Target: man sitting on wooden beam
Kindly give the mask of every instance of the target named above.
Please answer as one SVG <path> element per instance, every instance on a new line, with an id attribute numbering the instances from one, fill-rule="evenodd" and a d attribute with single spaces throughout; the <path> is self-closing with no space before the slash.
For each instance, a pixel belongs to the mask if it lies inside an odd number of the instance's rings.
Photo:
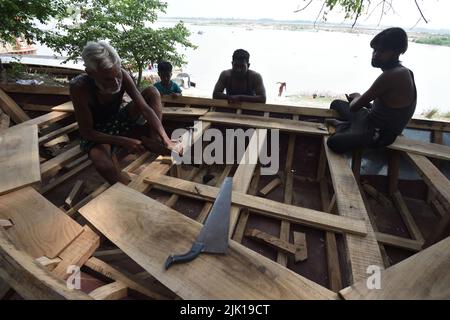
<path id="1" fill-rule="evenodd" d="M 72 99 L 81 137 L 80 148 L 88 154 L 98 172 L 111 184 L 118 182 L 129 184 L 129 177 L 120 171 L 114 152 L 114 147 L 121 147 L 131 152 L 138 152 L 145 151 L 141 139 L 152 137 L 161 148 L 182 153 L 182 146 L 180 142 L 171 141 L 161 124 L 162 114 L 160 94 L 156 88 L 150 86 L 140 93 L 131 77 L 121 66 L 121 61 L 116 51 L 107 43 L 103 41 L 89 42 L 84 48 L 82 54 L 87 74 L 83 74 L 73 79 L 70 84 L 70 94 Z M 125 92 L 131 97 L 132 102 L 122 107 L 123 97 Z"/>
<path id="2" fill-rule="evenodd" d="M 250 56 L 248 52 L 242 49 L 238 49 L 233 53 L 232 60 L 232 69 L 226 70 L 221 73 L 213 92 L 213 99 L 227 99 L 229 103 L 238 104 L 242 102 L 247 102 L 266 103 L 266 94 L 265 89 L 261 75 L 253 70 L 249 70 L 250 65 L 249 60 Z"/>
<path id="3" fill-rule="evenodd" d="M 387 146 L 393 143 L 398 135 L 400 135 L 414 114 L 416 105 L 417 95 L 413 72 L 402 65 L 399 60 L 399 56 L 407 51 L 408 41 L 406 32 L 400 28 L 389 28 L 376 35 L 370 44 L 373 49 L 372 60 L 372 67 L 380 68 L 383 72 L 363 95 L 355 93 L 346 96 L 348 101 L 337 100 L 333 101 L 330 108 L 336 110 L 345 121 L 328 120 L 327 123 L 336 127 L 336 133 L 328 139 L 328 145 L 334 152 L 341 153 L 365 147 L 373 148 Z"/>

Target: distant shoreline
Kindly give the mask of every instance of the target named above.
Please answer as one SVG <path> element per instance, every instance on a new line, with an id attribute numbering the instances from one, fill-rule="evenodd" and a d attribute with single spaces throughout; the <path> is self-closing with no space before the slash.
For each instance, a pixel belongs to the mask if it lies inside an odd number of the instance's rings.
<path id="1" fill-rule="evenodd" d="M 165 18 L 160 18 L 160 21 L 181 21 L 199 26 L 226 26 L 243 27 L 250 31 L 255 28 L 260 29 L 283 30 L 297 31 L 308 30 L 317 30 L 331 32 L 338 32 L 360 34 L 365 34 L 374 35 L 386 27 L 379 26 L 357 26 L 353 28 L 348 24 L 339 24 L 323 22 L 316 23 L 309 21 L 282 21 L 267 19 L 252 20 L 250 19 L 237 19 L 215 18 L 197 18 L 175 17 L 169 17 Z M 439 30 L 417 29 L 413 31 L 407 30 L 410 41 L 420 44 L 443 46 L 450 46 L 450 30 Z"/>

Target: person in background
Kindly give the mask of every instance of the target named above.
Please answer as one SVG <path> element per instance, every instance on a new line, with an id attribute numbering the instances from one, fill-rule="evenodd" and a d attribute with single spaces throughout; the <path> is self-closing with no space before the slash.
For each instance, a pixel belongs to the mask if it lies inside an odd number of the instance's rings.
<path id="1" fill-rule="evenodd" d="M 242 102 L 247 102 L 266 103 L 266 94 L 265 89 L 261 75 L 253 70 L 249 70 L 250 64 L 249 62 L 250 54 L 246 51 L 242 49 L 238 49 L 233 53 L 232 60 L 232 69 L 226 70 L 221 73 L 213 92 L 213 99 L 226 99 L 230 103 L 238 104 Z"/>
<path id="2" fill-rule="evenodd" d="M 372 66 L 381 69 L 382 73 L 364 94 L 354 93 L 347 95 L 347 101 L 337 100 L 332 102 L 330 108 L 337 111 L 345 121 L 339 121 L 335 119 L 327 120 L 328 124 L 336 127 L 336 133 L 329 137 L 327 144 L 332 151 L 339 153 L 343 153 L 364 147 L 371 148 L 383 147 L 392 144 L 405 128 L 415 112 L 417 98 L 417 94 L 413 72 L 400 63 L 399 56 L 407 51 L 408 45 L 408 38 L 406 32 L 400 28 L 389 28 L 376 35 L 370 43 L 373 50 L 372 59 Z"/>
<path id="3" fill-rule="evenodd" d="M 172 70 L 173 68 L 170 62 L 163 61 L 163 62 L 158 63 L 158 74 L 161 81 L 155 83 L 154 86 L 160 93 L 162 95 L 169 95 L 173 97 L 181 96 L 182 92 L 181 88 L 173 81 L 171 80 L 172 76 Z"/>

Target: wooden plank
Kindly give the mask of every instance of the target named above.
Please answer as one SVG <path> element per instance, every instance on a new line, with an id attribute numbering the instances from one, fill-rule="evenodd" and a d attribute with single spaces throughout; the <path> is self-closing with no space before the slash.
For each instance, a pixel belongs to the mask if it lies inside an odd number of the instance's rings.
<path id="1" fill-rule="evenodd" d="M 22 298 L 34 300 L 59 300 L 64 299 L 75 300 L 84 299 L 88 300 L 90 297 L 78 290 L 73 290 L 68 288 L 66 283 L 61 280 L 56 278 L 42 267 L 30 256 L 23 251 L 17 248 L 9 239 L 5 231 L 0 228 L 0 279 L 4 279 Z"/>
<path id="2" fill-rule="evenodd" d="M 6 228 L 5 229 L 13 226 L 12 222 L 10 221 L 12 220 L 6 219 L 0 219 L 0 227 Z"/>
<path id="3" fill-rule="evenodd" d="M 20 104 L 24 110 L 33 111 L 51 112 L 53 111 L 72 112 L 73 114 L 74 110 L 72 101 L 68 101 L 68 102 L 55 106 L 44 105 L 36 104 L 22 103 Z"/>
<path id="4" fill-rule="evenodd" d="M 14 226 L 5 231 L 11 239 L 15 245 L 19 246 L 33 258 L 44 256 L 51 258 L 55 258 L 70 242 L 82 232 L 82 228 L 78 224 L 68 217 L 59 209 L 50 202 L 31 187 L 27 187 L 2 196 L 0 196 L 0 218 L 5 219 L 10 219 Z"/>
<path id="5" fill-rule="evenodd" d="M 163 266 L 169 254 L 183 252 L 190 248 L 202 225 L 150 198 L 132 189 L 117 183 L 79 211 L 87 219 L 110 240 L 164 285 L 183 299 L 334 299 L 335 294 L 311 281 L 304 278 L 249 249 L 231 240 L 227 255 L 202 255 L 187 264 L 175 265 L 168 270 L 164 270 Z"/>
<path id="6" fill-rule="evenodd" d="M 120 249 L 108 249 L 110 250 L 105 250 L 97 251 L 93 253 L 92 257 L 106 259 L 104 258 L 109 259 L 112 257 L 118 257 L 122 258 L 126 257 L 125 253 Z"/>
<path id="7" fill-rule="evenodd" d="M 38 94 L 61 95 L 70 95 L 68 86 L 60 87 L 56 86 L 36 85 L 24 85 L 12 84 L 0 83 L 0 88 L 6 92 L 11 93 L 15 93 Z"/>
<path id="8" fill-rule="evenodd" d="M 173 207 L 175 205 L 179 198 L 179 195 L 175 194 L 172 194 L 169 199 L 165 202 L 165 205 L 169 207 Z M 186 178 L 186 180 L 190 180 L 194 179 L 197 174 L 198 174 L 199 170 L 199 169 L 195 167 L 191 169 L 191 170 Z M 179 167 L 178 165 L 177 167 Z"/>
<path id="9" fill-rule="evenodd" d="M 133 161 L 122 170 L 123 171 L 127 173 L 131 173 L 147 161 L 148 161 L 151 155 L 151 153 L 147 151 L 146 151 L 136 159 Z"/>
<path id="10" fill-rule="evenodd" d="M 5 93 L 5 91 L 0 88 L 0 107 L 16 124 L 24 122 L 30 119 L 28 115 L 18 106 L 10 96 Z"/>
<path id="11" fill-rule="evenodd" d="M 407 156 L 416 169 L 423 179 L 425 183 L 435 191 L 437 197 L 448 210 L 450 210 L 450 182 L 444 174 L 429 160 L 426 157 L 410 153 L 406 153 Z"/>
<path id="12" fill-rule="evenodd" d="M 424 243 L 423 241 L 414 240 L 400 237 L 384 233 L 378 232 L 375 233 L 378 242 L 382 243 L 382 244 L 398 248 L 404 249 L 410 251 L 417 252 L 421 250 Z"/>
<path id="13" fill-rule="evenodd" d="M 9 129 L 0 132 L 0 195 L 7 193 L 22 187 L 27 186 L 40 181 L 41 177 L 39 167 L 38 133 L 36 125 L 16 130 Z"/>
<path id="14" fill-rule="evenodd" d="M 77 180 L 71 191 L 68 196 L 65 200 L 65 202 L 68 206 L 72 206 L 72 204 L 75 198 L 78 196 L 82 189 L 83 181 L 81 180 Z"/>
<path id="15" fill-rule="evenodd" d="M 327 118 L 339 118 L 339 114 L 335 111 L 327 108 L 321 108 L 297 106 L 282 105 L 251 103 L 244 102 L 240 104 L 230 104 L 225 100 L 190 97 L 185 96 L 174 98 L 168 96 L 161 97 L 163 103 L 167 103 L 183 105 L 190 105 L 211 107 L 211 111 L 217 107 L 238 110 L 249 110 L 273 113 L 289 114 L 303 116 L 309 116 Z M 450 131 L 450 121 L 440 121 L 421 118 L 413 118 L 407 125 L 408 128 L 415 128 L 425 130 Z"/>
<path id="16" fill-rule="evenodd" d="M 78 210 L 90 201 L 106 190 L 109 186 L 109 183 L 106 182 L 100 186 L 90 194 L 84 198 L 66 212 L 66 215 L 71 216 L 75 214 Z"/>
<path id="17" fill-rule="evenodd" d="M 361 281 L 340 291 L 340 293 L 345 299 L 396 300 L 423 300 L 434 299 L 439 300 L 443 299 L 447 300 L 450 299 L 450 237 L 440 242 L 381 272 L 381 288 L 376 290 L 368 288 L 366 280 Z"/>
<path id="18" fill-rule="evenodd" d="M 388 174 L 389 182 L 388 189 L 389 195 L 391 195 L 398 190 L 399 169 L 400 167 L 400 152 L 393 150 L 389 150 L 389 155 Z"/>
<path id="19" fill-rule="evenodd" d="M 162 109 L 163 115 L 167 117 L 176 116 L 190 116 L 197 117 L 205 115 L 208 111 L 208 109 L 206 108 L 193 108 L 173 107 L 165 107 L 163 108 Z"/>
<path id="20" fill-rule="evenodd" d="M 56 276 L 61 279 L 66 279 L 71 275 L 67 271 L 69 266 L 75 265 L 81 267 L 91 256 L 100 245 L 100 237 L 86 225 L 83 228 L 83 232 L 58 255 L 62 260 L 58 265 L 52 272 Z"/>
<path id="21" fill-rule="evenodd" d="M 432 143 L 424 142 L 417 140 L 413 140 L 409 139 L 399 136 L 394 143 L 389 146 L 390 149 L 404 151 L 408 153 L 413 153 L 418 155 L 422 155 L 428 157 L 446 160 L 450 160 L 450 146 Z"/>
<path id="22" fill-rule="evenodd" d="M 398 210 L 402 218 L 402 219 L 406 226 L 411 236 L 415 239 L 419 241 L 423 242 L 424 239 L 420 230 L 417 225 L 408 208 L 402 197 L 401 193 L 397 190 L 392 196 L 394 203 Z"/>
<path id="23" fill-rule="evenodd" d="M 271 217 L 287 221 L 320 229 L 328 230 L 341 233 L 345 232 L 360 235 L 366 235 L 367 231 L 364 220 L 334 215 L 319 211 L 290 205 L 267 199 L 242 193 L 233 190 L 232 195 L 232 202 L 235 207 L 240 206 L 245 207 L 257 213 Z M 160 176 L 145 179 L 159 189 L 202 200 L 214 201 L 218 194 L 219 188 L 196 183 L 167 176 Z"/>
<path id="24" fill-rule="evenodd" d="M 255 169 L 257 165 L 259 155 L 262 147 L 267 138 L 267 130 L 263 129 L 259 129 L 254 131 L 246 150 L 240 162 L 238 167 L 235 172 L 233 178 L 233 185 L 232 190 L 235 191 L 245 193 L 248 191 Z M 237 224 L 239 218 L 240 208 L 235 206 L 231 206 L 230 215 L 230 225 L 229 234 L 231 239 Z M 253 158 L 253 154 L 255 157 L 253 164 L 249 159 Z M 256 151 L 256 155 L 252 153 Z"/>
<path id="25" fill-rule="evenodd" d="M 78 145 L 77 145 L 65 151 L 53 158 L 45 162 L 40 165 L 40 170 L 42 178 L 45 178 L 53 174 L 62 168 L 66 164 L 82 155 L 83 153 Z"/>
<path id="26" fill-rule="evenodd" d="M 13 127 L 14 128 L 19 128 L 32 125 L 37 125 L 38 127 L 42 127 L 49 124 L 54 123 L 61 120 L 71 116 L 71 114 L 66 112 L 54 111 L 29 120 L 25 122 L 23 122 Z"/>
<path id="27" fill-rule="evenodd" d="M 10 124 L 10 116 L 9 116 L 1 111 L 1 108 L 0 110 L 0 132 L 9 128 Z"/>
<path id="28" fill-rule="evenodd" d="M 181 97 L 173 98 L 164 95 L 161 99 L 163 103 L 171 103 L 183 105 L 203 106 L 210 107 L 216 107 L 239 110 L 249 110 L 273 113 L 277 113 L 312 116 L 325 117 L 336 117 L 339 115 L 334 110 L 328 109 L 281 105 L 266 104 L 258 103 L 250 103 L 244 102 L 238 105 L 229 104 L 226 100 L 213 99 L 190 97 L 185 96 Z"/>
<path id="29" fill-rule="evenodd" d="M 366 237 L 362 237 L 349 234 L 344 235 L 347 248 L 347 257 L 351 271 L 350 282 L 356 282 L 367 277 L 367 270 L 369 266 L 376 265 L 382 267 L 383 263 L 379 247 L 362 198 L 359 189 L 358 185 L 349 166 L 344 156 L 336 154 L 329 149 L 327 145 L 327 138 L 324 138 L 324 145 L 326 153 L 335 192 L 339 215 L 350 218 L 357 219 L 363 219 L 365 222 L 367 233 Z"/>
<path id="30" fill-rule="evenodd" d="M 62 260 L 59 258 L 50 259 L 47 257 L 43 256 L 35 259 L 40 265 L 44 267 L 48 270 L 50 271 L 54 269 Z"/>
<path id="31" fill-rule="evenodd" d="M 282 184 L 282 182 L 280 178 L 275 178 L 259 191 L 259 194 L 263 196 L 266 196 L 280 185 Z"/>
<path id="32" fill-rule="evenodd" d="M 58 177 L 49 183 L 41 187 L 38 187 L 37 190 L 42 194 L 44 194 L 49 191 L 53 189 L 67 180 L 80 172 L 91 165 L 92 165 L 92 161 L 91 160 L 87 160 L 82 163 L 69 171 Z"/>
<path id="33" fill-rule="evenodd" d="M 39 145 L 43 145 L 53 140 L 58 137 L 72 132 L 78 130 L 78 125 L 77 123 L 73 123 L 69 125 L 58 129 L 51 132 L 39 138 Z"/>
<path id="34" fill-rule="evenodd" d="M 296 254 L 297 249 L 295 245 L 288 242 L 280 239 L 274 236 L 257 229 L 249 229 L 245 232 L 245 236 L 264 243 L 278 250 L 280 250 L 286 253 L 291 254 Z"/>
<path id="35" fill-rule="evenodd" d="M 250 214 L 248 209 L 244 208 L 241 213 L 232 239 L 241 244 L 243 238 L 246 227 Z M 256 194 L 259 183 L 260 177 L 260 169 L 258 166 L 255 170 L 255 172 L 250 185 L 248 192 L 249 195 L 254 195 Z M 211 207 L 212 207 L 212 203 L 208 203 Z"/>
<path id="36" fill-rule="evenodd" d="M 89 293 L 90 296 L 95 300 L 119 300 L 126 297 L 128 294 L 128 290 L 127 285 L 119 281 L 115 281 L 115 282 L 102 286 L 96 289 Z"/>
<path id="37" fill-rule="evenodd" d="M 362 183 L 362 189 L 366 192 L 374 199 L 380 204 L 385 207 L 393 207 L 393 205 L 391 201 L 385 195 L 380 192 L 375 188 L 369 184 L 368 183 L 364 183 L 363 185 Z"/>
<path id="38" fill-rule="evenodd" d="M 149 288 L 148 284 L 143 284 L 141 280 L 137 277 L 132 275 L 128 275 L 123 273 L 101 260 L 94 257 L 92 257 L 83 265 L 92 270 L 105 276 L 110 279 L 124 283 L 129 289 L 136 291 L 149 297 L 153 299 L 171 299 L 175 296 L 169 290 L 160 284 L 158 286 L 157 284 Z M 151 277 L 150 275 L 147 276 Z"/>
<path id="39" fill-rule="evenodd" d="M 196 221 L 197 221 L 203 224 L 205 221 L 214 203 L 208 202 L 206 203 L 205 203 L 200 213 L 196 219 Z M 221 175 L 217 181 L 216 183 L 216 187 L 220 187 L 225 179 L 229 174 L 233 166 L 231 165 L 226 165 Z"/>
<path id="40" fill-rule="evenodd" d="M 276 129 L 287 132 L 316 135 L 324 135 L 329 133 L 323 124 L 304 121 L 299 121 L 286 119 L 270 118 L 265 118 L 260 116 L 244 115 L 240 115 L 228 113 L 210 112 L 200 118 L 200 120 L 229 125 L 244 127 L 248 127 L 266 129 Z"/>
<path id="41" fill-rule="evenodd" d="M 336 238 L 335 234 L 331 232 L 325 232 L 325 240 L 327 260 L 327 266 L 329 282 L 329 286 L 333 292 L 337 292 L 342 289 L 342 283 L 340 267 L 338 251 L 337 245 Z M 327 183 L 323 175 L 320 181 L 320 188 L 322 207 L 322 209 L 325 213 L 328 210 L 330 202 L 329 192 L 328 188 Z M 323 156 L 326 163 L 326 158 L 325 151 L 323 148 Z"/>
<path id="42" fill-rule="evenodd" d="M 296 247 L 295 258 L 295 262 L 303 261 L 307 259 L 308 254 L 307 247 L 306 238 L 306 234 L 304 233 L 299 232 L 295 232 L 293 233 L 294 239 L 294 246 Z"/>
<path id="43" fill-rule="evenodd" d="M 360 181 L 361 162 L 362 160 L 362 149 L 357 149 L 359 150 L 355 150 L 352 155 L 352 170 L 354 174 L 356 181 Z"/>
<path id="44" fill-rule="evenodd" d="M 288 204 L 292 204 L 293 194 L 292 196 L 293 186 L 293 177 L 292 168 L 295 146 L 296 137 L 294 134 L 290 134 L 289 137 L 287 154 L 285 168 L 285 179 L 284 196 L 284 203 Z M 287 220 L 282 220 L 280 227 L 280 239 L 284 240 L 289 242 L 290 232 L 290 224 Z M 282 252 L 277 252 L 277 262 L 283 266 L 287 266 L 288 261 L 288 257 Z M 297 118 L 293 120 L 298 120 Z"/>

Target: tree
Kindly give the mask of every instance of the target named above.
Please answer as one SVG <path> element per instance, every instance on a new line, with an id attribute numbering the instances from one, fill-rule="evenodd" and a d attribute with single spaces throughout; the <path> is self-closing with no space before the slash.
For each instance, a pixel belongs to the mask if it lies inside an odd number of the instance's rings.
<path id="1" fill-rule="evenodd" d="M 148 64 L 163 60 L 169 61 L 175 66 L 181 66 L 184 62 L 184 55 L 177 51 L 182 48 L 196 48 L 188 39 L 190 33 L 181 21 L 173 27 L 155 29 L 150 25 L 157 21 L 158 12 L 165 12 L 167 4 L 158 0 L 68 0 L 75 10 L 69 18 L 61 17 L 58 22 L 56 29 L 46 36 L 45 43 L 59 53 L 65 51 L 69 60 L 78 60 L 86 42 L 107 39 L 119 54 L 127 71 L 138 71 L 137 86 L 141 83 L 143 70 Z"/>
<path id="2" fill-rule="evenodd" d="M 65 4 L 63 0 L 0 0 L 0 43 L 15 43 L 15 39 L 18 37 L 23 37 L 30 43 L 41 38 L 44 32 L 35 26 L 35 22 L 45 23 L 49 21 L 49 19 L 62 13 L 65 11 Z"/>
<path id="3" fill-rule="evenodd" d="M 325 20 L 328 12 L 334 10 L 338 8 L 342 8 L 345 11 L 345 19 L 354 18 L 354 21 L 352 27 L 354 27 L 360 16 L 365 13 L 371 16 L 376 9 L 380 8 L 380 23 L 383 16 L 390 10 L 394 11 L 393 6 L 393 0 L 375 0 L 377 1 L 369 0 L 322 0 L 322 5 L 320 10 L 317 16 L 316 21 L 322 13 Z M 423 19 L 427 23 L 428 23 L 417 0 L 414 0 L 416 6 L 420 14 L 420 18 L 418 22 Z M 302 7 L 294 11 L 295 12 L 302 11 L 309 7 L 315 0 L 302 0 L 307 3 Z"/>

